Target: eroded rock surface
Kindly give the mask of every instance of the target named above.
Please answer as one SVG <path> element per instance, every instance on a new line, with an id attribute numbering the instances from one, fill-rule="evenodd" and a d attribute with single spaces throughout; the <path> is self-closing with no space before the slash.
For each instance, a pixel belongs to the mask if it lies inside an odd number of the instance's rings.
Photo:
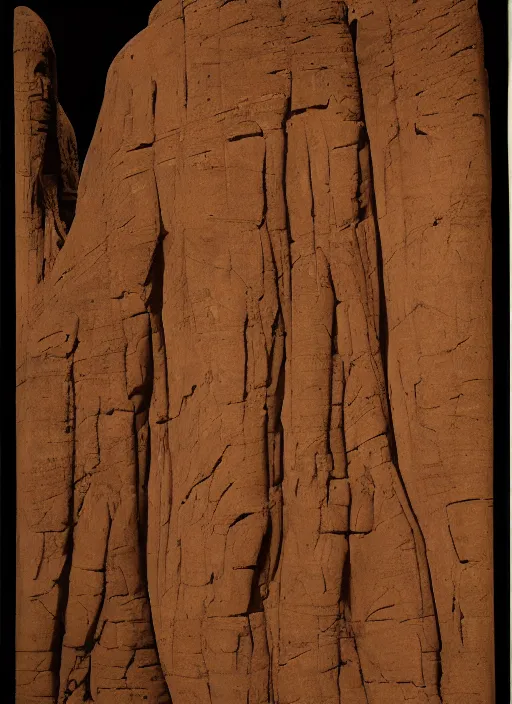
<path id="1" fill-rule="evenodd" d="M 18 702 L 235 704 L 489 704 L 493 701 L 492 642 L 490 207 L 486 90 L 476 2 L 447 2 L 279 0 L 163 0 L 153 9 L 148 27 L 122 49 L 109 71 L 101 114 L 80 180 L 76 216 L 63 213 L 78 180 L 72 131 L 54 97 L 51 101 L 55 140 L 38 126 L 51 119 L 26 107 L 41 103 L 36 56 L 53 57 L 46 85 L 56 92 L 54 58 L 47 30 L 31 10 L 16 9 L 18 248 L 23 263 L 18 274 L 20 329 L 18 337 Z"/>

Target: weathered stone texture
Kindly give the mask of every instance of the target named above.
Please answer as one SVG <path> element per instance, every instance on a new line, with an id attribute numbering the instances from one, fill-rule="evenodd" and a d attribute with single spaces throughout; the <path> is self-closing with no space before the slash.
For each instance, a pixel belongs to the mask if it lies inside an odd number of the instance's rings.
<path id="1" fill-rule="evenodd" d="M 493 703 L 490 202 L 488 114 L 480 29 L 475 0 L 356 0 L 347 4 L 334 0 L 161 0 L 151 14 L 149 26 L 125 46 L 109 69 L 103 105 L 79 183 L 76 216 L 71 206 L 78 182 L 74 133 L 57 101 L 55 59 L 47 29 L 30 9 L 16 9 L 15 39 L 18 296 L 18 703 L 189 704 L 485 704 Z"/>

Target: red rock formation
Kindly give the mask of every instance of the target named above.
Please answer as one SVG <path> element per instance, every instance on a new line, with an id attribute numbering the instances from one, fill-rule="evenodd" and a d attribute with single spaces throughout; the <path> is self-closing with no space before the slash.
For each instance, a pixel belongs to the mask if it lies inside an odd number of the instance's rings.
<path id="1" fill-rule="evenodd" d="M 161 1 L 153 10 L 148 27 L 122 49 L 108 73 L 104 102 L 79 184 L 76 215 L 64 246 L 56 257 L 51 234 L 28 239 L 26 222 L 41 222 L 33 201 L 18 197 L 18 251 L 50 252 L 43 270 L 32 265 L 18 270 L 19 290 L 33 292 L 20 300 L 18 457 L 19 569 L 18 624 L 18 702 L 171 702 L 175 704 L 278 704 L 492 703 L 491 493 L 489 176 L 483 60 L 475 2 L 410 5 L 401 0 L 343 3 L 336 0 Z M 45 195 L 46 210 L 57 213 L 60 191 L 46 182 L 40 156 L 50 137 L 28 141 L 39 116 L 26 119 L 26 90 L 19 97 L 17 158 Z M 48 55 L 51 40 L 39 19 L 26 9 L 16 10 L 16 84 L 28 83 L 34 51 Z M 70 160 L 61 156 L 51 174 L 68 174 Z M 17 176 L 21 195 L 28 183 Z"/>
<path id="2" fill-rule="evenodd" d="M 382 256 L 388 332 L 387 365 L 390 397 L 400 470 L 426 543 L 442 644 L 443 700 L 452 704 L 492 701 L 493 665 L 492 542 L 492 405 L 490 159 L 487 84 L 483 63 L 483 45 L 476 1 L 407 3 L 400 0 L 356 1 L 350 17 L 357 19 L 357 58 L 371 148 Z"/>

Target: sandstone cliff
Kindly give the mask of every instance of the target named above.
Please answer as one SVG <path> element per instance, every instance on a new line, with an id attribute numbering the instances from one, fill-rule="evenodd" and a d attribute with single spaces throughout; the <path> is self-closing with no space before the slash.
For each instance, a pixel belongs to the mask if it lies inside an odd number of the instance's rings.
<path id="1" fill-rule="evenodd" d="M 72 130 L 58 105 L 52 43 L 41 20 L 25 7 L 16 10 L 17 162 L 18 311 L 18 700 L 21 704 L 66 703 L 283 704 L 490 704 L 493 700 L 492 633 L 490 179 L 486 90 L 479 22 L 474 1 L 314 0 L 163 0 L 153 9 L 148 27 L 123 48 L 108 73 L 103 105 L 79 183 L 76 215 L 67 207 L 77 181 Z"/>

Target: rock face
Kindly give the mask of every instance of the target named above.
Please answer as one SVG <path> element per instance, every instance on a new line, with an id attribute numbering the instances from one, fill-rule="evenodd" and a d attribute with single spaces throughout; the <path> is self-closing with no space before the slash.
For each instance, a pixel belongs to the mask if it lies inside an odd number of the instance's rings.
<path id="1" fill-rule="evenodd" d="M 16 258 L 17 262 L 18 360 L 21 361 L 26 351 L 26 340 L 20 340 L 34 304 L 37 285 L 48 276 L 58 252 L 61 248 L 74 215 L 78 178 L 78 162 L 75 136 L 71 125 L 58 101 L 55 53 L 47 28 L 37 15 L 27 8 L 21 6 L 15 10 L 14 61 L 15 82 L 16 166 Z"/>
<path id="2" fill-rule="evenodd" d="M 97 127 L 81 176 L 73 225 L 73 199 L 78 179 L 73 132 L 57 101 L 54 53 L 46 27 L 32 11 L 17 7 L 15 29 L 18 298 L 18 703 L 158 704 L 490 704 L 494 701 L 492 622 L 490 172 L 482 41 L 475 0 L 356 0 L 348 5 L 337 0 L 163 0 L 153 9 L 148 27 L 127 44 L 111 65 Z"/>

